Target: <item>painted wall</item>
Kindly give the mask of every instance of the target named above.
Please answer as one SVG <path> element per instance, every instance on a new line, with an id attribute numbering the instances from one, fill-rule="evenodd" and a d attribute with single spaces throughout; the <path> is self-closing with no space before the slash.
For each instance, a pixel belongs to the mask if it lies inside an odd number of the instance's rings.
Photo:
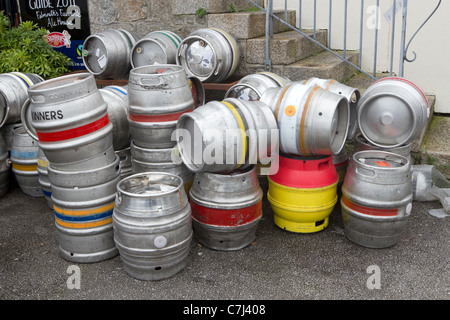
<path id="1" fill-rule="evenodd" d="M 448 15 L 450 11 L 450 1 L 443 0 L 438 10 L 416 36 L 409 47 L 408 58 L 413 58 L 416 52 L 417 58 L 413 63 L 405 62 L 404 76 L 419 85 L 426 93 L 436 95 L 436 101 L 435 112 L 450 114 L 450 82 L 448 78 L 450 71 L 450 60 L 448 56 L 450 49 L 450 38 L 447 33 L 450 26 Z M 377 55 L 376 72 L 389 71 L 391 63 L 391 40 L 393 35 L 395 40 L 393 60 L 393 72 L 398 74 L 400 58 L 400 47 L 402 20 L 402 6 L 403 0 L 397 0 L 395 27 L 395 31 L 392 35 L 393 20 L 392 16 L 394 0 L 380 0 Z M 374 48 L 376 28 L 377 0 L 364 0 L 362 66 L 364 70 L 372 73 L 374 68 Z M 408 0 L 406 41 L 408 41 L 437 5 L 438 0 Z M 348 0 L 347 23 L 347 50 L 359 50 L 361 15 L 361 0 Z M 344 34 L 345 0 L 333 0 L 332 11 L 331 36 L 331 45 L 332 49 L 342 50 L 344 46 Z M 329 29 L 329 0 L 317 0 L 316 11 L 317 9 L 316 27 L 320 29 Z M 302 16 L 301 23 L 303 29 L 312 29 L 314 24 L 314 0 L 302 0 Z M 287 0 L 287 9 L 297 10 L 298 17 L 299 0 Z M 274 9 L 285 9 L 285 0 L 274 0 Z"/>

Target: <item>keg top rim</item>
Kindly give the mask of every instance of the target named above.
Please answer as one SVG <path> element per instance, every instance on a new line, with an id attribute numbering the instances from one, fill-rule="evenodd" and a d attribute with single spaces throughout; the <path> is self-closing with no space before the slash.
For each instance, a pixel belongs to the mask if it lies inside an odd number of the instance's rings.
<path id="1" fill-rule="evenodd" d="M 69 74 L 46 80 L 42 82 L 37 83 L 32 86 L 28 88 L 28 92 L 46 91 L 54 90 L 67 85 L 89 81 L 94 81 L 95 84 L 95 79 L 93 74 L 89 72 L 79 72 L 77 73 Z"/>
<path id="2" fill-rule="evenodd" d="M 365 150 L 354 153 L 352 157 L 354 161 L 360 165 L 373 168 L 374 166 L 365 163 L 360 161 L 359 158 L 372 157 L 380 156 L 380 160 L 387 160 L 387 157 L 401 159 L 400 167 L 378 166 L 377 169 L 384 170 L 397 170 L 402 167 L 404 168 L 410 166 L 410 161 L 405 157 L 399 154 L 391 152 L 379 150 Z"/>
<path id="3" fill-rule="evenodd" d="M 184 190 L 184 186 L 183 179 L 178 176 L 177 175 L 165 172 L 144 172 L 140 173 L 133 174 L 119 181 L 117 185 L 117 189 L 118 193 L 130 196 L 137 198 L 152 198 L 167 195 Z M 172 189 L 164 191 L 152 193 L 153 194 L 145 193 L 137 193 L 124 189 L 122 185 L 129 183 L 133 180 L 140 179 L 144 179 L 152 176 L 157 178 L 158 177 L 164 177 L 176 182 Z M 149 181 L 157 183 L 162 181 L 154 180 Z"/>

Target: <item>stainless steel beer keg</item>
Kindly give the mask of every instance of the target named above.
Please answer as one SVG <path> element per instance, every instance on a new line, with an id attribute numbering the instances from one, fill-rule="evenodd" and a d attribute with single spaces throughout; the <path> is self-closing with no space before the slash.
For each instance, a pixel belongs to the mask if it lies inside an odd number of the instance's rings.
<path id="1" fill-rule="evenodd" d="M 10 184 L 11 166 L 11 162 L 9 158 L 9 152 L 2 136 L 1 134 L 0 137 L 0 196 L 4 195 L 8 192 Z"/>
<path id="2" fill-rule="evenodd" d="M 361 151 L 372 150 L 376 150 L 394 153 L 402 156 L 406 158 L 411 162 L 412 158 L 411 157 L 411 143 L 408 143 L 408 144 L 395 147 L 385 148 L 380 147 L 372 144 L 360 133 L 358 133 L 355 138 L 354 151 L 354 153 Z"/>
<path id="3" fill-rule="evenodd" d="M 47 203 L 50 208 L 53 209 L 53 203 L 51 197 L 51 185 L 50 181 L 48 177 L 48 169 L 47 171 L 48 164 L 48 160 L 45 156 L 44 151 L 40 148 L 39 147 L 38 153 L 37 164 L 38 180 Z"/>
<path id="4" fill-rule="evenodd" d="M 134 278 L 142 280 L 159 280 L 169 278 L 179 272 L 186 266 L 192 235 L 191 209 L 183 185 L 183 181 L 180 177 L 167 173 L 159 173 L 142 173 L 134 174 L 120 181 L 117 186 L 117 191 L 113 216 L 114 236 L 115 243 L 118 248 L 125 271 Z"/>
<path id="5" fill-rule="evenodd" d="M 178 49 L 177 56 L 177 64 L 183 66 L 189 76 L 197 77 L 203 82 L 220 82 L 230 77 L 234 72 L 239 64 L 240 54 L 239 48 L 235 39 L 229 34 L 223 30 L 215 28 L 202 28 L 194 31 L 182 41 Z"/>

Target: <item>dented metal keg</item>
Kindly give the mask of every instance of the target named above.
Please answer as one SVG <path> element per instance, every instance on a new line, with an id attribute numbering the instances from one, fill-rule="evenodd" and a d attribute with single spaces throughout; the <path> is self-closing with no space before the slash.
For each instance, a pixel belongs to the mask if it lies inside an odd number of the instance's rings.
<path id="1" fill-rule="evenodd" d="M 185 188 L 186 194 L 189 194 L 189 188 L 191 187 L 194 177 L 194 173 L 192 172 L 184 165 L 179 156 L 177 147 L 161 149 L 151 149 L 138 147 L 131 141 L 131 170 L 133 174 L 147 172 L 164 172 L 176 175 L 183 179 L 183 181 Z"/>
<path id="2" fill-rule="evenodd" d="M 352 139 L 354 136 L 358 127 L 357 116 L 357 104 L 361 96 L 359 89 L 348 86 L 341 83 L 333 79 L 321 79 L 313 77 L 303 81 L 304 84 L 311 85 L 317 85 L 328 91 L 344 96 L 348 100 L 350 109 L 349 121 L 349 125 L 347 137 L 348 140 Z"/>
<path id="3" fill-rule="evenodd" d="M 128 146 L 128 147 L 115 151 L 116 155 L 118 155 L 120 160 L 120 175 L 121 179 L 122 179 L 132 174 L 131 165 L 131 147 Z"/>
<path id="4" fill-rule="evenodd" d="M 174 130 L 175 130 L 178 119 L 182 114 L 192 111 L 194 107 L 194 101 L 187 77 L 183 67 L 176 65 L 155 65 L 131 69 L 128 87 L 129 111 L 128 117 L 132 138 L 135 145 L 146 148 L 167 148 L 174 147 L 177 142 L 171 138 Z"/>
<path id="5" fill-rule="evenodd" d="M 129 145 L 131 138 L 131 134 L 128 121 L 128 101 L 127 86 L 116 86 L 112 85 L 99 89 L 99 90 L 107 106 L 108 117 L 113 126 L 112 132 L 113 136 L 113 146 L 114 150 L 119 150 L 124 147 Z"/>
<path id="6" fill-rule="evenodd" d="M 191 205 L 194 234 L 200 243 L 212 249 L 219 250 L 239 250 L 251 244 L 255 240 L 257 226 L 262 217 L 262 201 L 263 195 L 254 166 L 241 170 L 237 170 L 227 174 L 215 173 L 196 173 L 189 195 Z"/>
<path id="7" fill-rule="evenodd" d="M 118 255 L 118 251 L 115 245 L 113 237 L 112 216 L 114 205 L 116 187 L 120 179 L 120 171 L 119 160 L 117 156 L 115 162 L 110 165 L 101 168 L 82 171 L 75 170 L 71 171 L 54 169 L 51 162 L 48 166 L 48 176 L 52 186 L 52 199 L 59 245 L 61 257 L 69 261 L 87 263 L 102 261 Z"/>
<path id="8" fill-rule="evenodd" d="M 273 153 L 278 153 L 278 128 L 273 114 L 267 105 L 259 101 L 247 101 L 234 98 L 229 98 L 222 101 L 212 101 L 196 109 L 192 112 L 184 114 L 178 119 L 176 134 L 179 151 L 183 162 L 192 172 L 230 172 L 237 169 L 244 169 L 265 159 L 271 159 Z"/>
<path id="9" fill-rule="evenodd" d="M 37 164 L 38 180 L 47 203 L 50 208 L 53 209 L 53 203 L 51 197 L 51 185 L 50 181 L 48 177 L 48 169 L 47 171 L 48 164 L 48 160 L 45 155 L 42 149 L 40 148 L 39 147 L 38 153 Z"/>
<path id="10" fill-rule="evenodd" d="M 363 94 L 357 105 L 357 114 L 360 130 L 364 137 L 373 145 L 383 148 L 397 147 L 411 143 L 415 139 L 420 135 L 424 128 L 430 113 L 428 99 L 420 88 L 414 83 L 406 79 L 397 77 L 387 77 L 374 82 Z"/>
<path id="11" fill-rule="evenodd" d="M 366 247 L 375 248 L 383 248 L 393 246 L 400 241 L 406 229 L 409 217 L 412 210 L 413 195 L 412 184 L 412 171 L 408 159 L 397 154 L 376 150 L 374 151 L 361 151 L 354 154 L 348 168 L 342 188 L 341 210 L 345 234 L 350 241 Z"/>
<path id="12" fill-rule="evenodd" d="M 37 163 L 39 148 L 37 141 L 36 141 L 28 135 L 24 128 L 19 127 L 14 130 L 14 134 L 10 154 L 10 158 L 12 165 L 12 170 L 20 188 L 23 193 L 29 196 L 36 197 L 40 197 L 44 196 L 41 185 L 39 183 L 39 177 L 37 169 Z"/>
<path id="13" fill-rule="evenodd" d="M 104 78 L 121 79 L 127 77 L 131 68 L 130 57 L 131 51 L 134 45 L 141 37 L 137 33 L 128 31 L 123 29 L 109 29 L 89 36 L 84 40 L 83 47 L 82 58 L 87 70 L 93 74 Z"/>
<path id="14" fill-rule="evenodd" d="M 178 34 L 168 30 L 159 30 L 150 32 L 135 43 L 131 51 L 130 57 L 130 61 L 133 68 L 149 65 L 158 64 L 176 64 L 176 55 L 182 39 Z"/>
<path id="15" fill-rule="evenodd" d="M 240 51 L 236 41 L 232 36 L 223 30 L 215 28 L 202 28 L 194 31 L 182 41 L 178 49 L 177 56 L 177 64 L 183 66 L 189 76 L 197 77 L 203 82 L 220 82 L 230 77 L 236 69 L 239 63 Z"/>
<path id="16" fill-rule="evenodd" d="M 192 235 L 191 209 L 183 185 L 183 181 L 180 177 L 167 173 L 138 173 L 130 176 L 120 181 L 117 186 L 117 192 L 113 216 L 114 239 L 126 272 L 133 277 L 142 280 L 159 280 L 168 278 L 179 272 L 186 266 Z"/>
<path id="17" fill-rule="evenodd" d="M 76 73 L 51 79 L 32 86 L 28 90 L 29 98 L 23 107 L 21 116 L 23 125 L 29 134 L 38 141 L 48 160 L 56 168 L 85 169 L 92 168 L 111 163 L 115 157 L 113 146 L 112 124 L 109 120 L 106 103 L 97 87 L 94 76 L 89 73 Z"/>
<path id="18" fill-rule="evenodd" d="M 39 75 L 27 73 L 15 72 L 8 73 L 0 74 L 0 127 L 2 127 L 6 124 L 13 124 L 21 121 L 21 110 L 23 105 L 28 98 L 27 89 L 35 84 L 44 81 Z"/>
<path id="19" fill-rule="evenodd" d="M 2 136 L 1 134 L 0 137 L 0 196 L 4 195 L 8 192 L 10 184 L 11 166 L 10 160 L 9 157 L 9 152 Z"/>
<path id="20" fill-rule="evenodd" d="M 345 97 L 326 90 L 318 86 L 305 85 L 300 82 L 292 82 L 288 85 L 280 88 L 269 88 L 263 94 L 260 100 L 270 107 L 277 121 L 280 132 L 280 152 L 290 154 L 305 156 L 327 155 L 338 154 L 344 146 L 347 138 L 350 111 L 348 102 Z"/>
<path id="21" fill-rule="evenodd" d="M 282 87 L 288 84 L 291 81 L 287 78 L 283 77 L 271 72 L 259 72 L 259 73 L 247 75 L 241 79 L 234 85 L 229 88 L 225 94 L 225 98 L 234 98 L 253 101 L 254 100 L 259 100 L 263 93 L 269 88 L 278 87 Z"/>
<path id="22" fill-rule="evenodd" d="M 326 228 L 329 223 L 329 217 L 335 206 L 338 200 L 337 191 L 338 180 L 339 180 L 336 169 L 332 161 L 332 156 L 303 157 L 298 155 L 280 154 L 279 159 L 279 168 L 276 172 L 268 176 L 269 187 L 267 195 L 268 200 L 274 213 L 274 223 L 280 228 L 291 232 L 302 233 L 311 233 L 320 231 Z"/>

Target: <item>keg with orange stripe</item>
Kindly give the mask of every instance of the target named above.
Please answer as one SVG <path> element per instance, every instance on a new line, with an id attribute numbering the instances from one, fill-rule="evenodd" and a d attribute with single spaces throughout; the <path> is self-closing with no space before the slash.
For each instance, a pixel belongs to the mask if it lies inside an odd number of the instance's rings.
<path id="1" fill-rule="evenodd" d="M 320 231 L 326 228 L 329 222 L 329 217 L 335 206 L 338 200 L 337 191 L 338 177 L 336 169 L 332 161 L 332 156 L 303 157 L 295 155 L 280 154 L 279 159 L 279 168 L 277 172 L 268 176 L 269 186 L 267 197 L 274 213 L 274 223 L 280 228 L 291 232 L 302 233 L 311 233 Z"/>
<path id="2" fill-rule="evenodd" d="M 174 32 L 167 30 L 156 30 L 158 31 L 153 31 L 147 34 L 135 43 L 130 54 L 130 60 L 132 68 L 156 64 L 176 64 L 176 57 L 177 51 L 182 39 L 179 35 Z"/>
<path id="3" fill-rule="evenodd" d="M 40 197 L 44 196 L 41 185 L 39 183 L 39 175 L 37 169 L 38 164 L 37 163 L 39 148 L 38 142 L 30 137 L 23 127 L 19 127 L 14 130 L 12 144 L 10 152 L 10 160 L 12 164 L 12 170 L 22 192 L 27 195 L 34 197 Z"/>
<path id="4" fill-rule="evenodd" d="M 348 100 L 350 109 L 349 121 L 349 125 L 347 137 L 348 140 L 351 140 L 354 136 L 358 127 L 357 118 L 357 104 L 361 96 L 359 89 L 348 86 L 341 83 L 333 79 L 321 79 L 314 77 L 302 81 L 305 85 L 317 85 L 326 90 L 343 96 Z"/>
<path id="5" fill-rule="evenodd" d="M 239 250 L 249 245 L 256 237 L 256 231 L 258 224 L 262 217 L 262 199 L 263 195 L 254 166 L 247 169 L 234 171 L 228 174 L 214 173 L 196 173 L 190 192 L 190 200 L 192 211 L 192 218 L 194 233 L 199 243 L 216 250 Z"/>
<path id="6" fill-rule="evenodd" d="M 61 170 L 54 168 L 52 163 L 48 163 L 48 177 L 51 184 L 53 206 L 57 231 L 60 253 L 64 259 L 75 262 L 88 263 L 101 261 L 119 255 L 113 239 L 112 216 L 117 183 L 120 181 L 120 159 L 117 155 L 114 162 L 103 167 L 87 170 Z"/>
<path id="7" fill-rule="evenodd" d="M 191 218 L 191 210 L 188 199 L 183 186 L 183 180 L 179 177 L 168 173 L 148 172 L 135 174 L 121 180 L 117 186 L 117 191 L 113 215 L 114 239 L 126 272 L 133 277 L 142 280 L 159 280 L 171 277 L 182 270 L 186 266 L 193 233 Z"/>
<path id="8" fill-rule="evenodd" d="M 290 154 L 305 156 L 327 155 L 338 154 L 344 146 L 347 137 L 350 111 L 347 99 L 343 96 L 326 90 L 318 86 L 313 86 L 305 85 L 300 82 L 292 82 L 284 87 L 276 88 L 270 88 L 265 91 L 259 100 L 269 105 L 277 121 L 280 132 L 280 152 Z"/>
<path id="9" fill-rule="evenodd" d="M 228 98 L 222 101 L 212 101 L 188 113 L 182 115 L 177 124 L 176 136 L 179 150 L 183 162 L 192 172 L 217 172 L 224 173 L 246 168 L 264 159 L 271 159 L 274 153 L 278 154 L 278 128 L 273 114 L 267 105 L 259 101 L 247 101 L 234 98 Z"/>
<path id="10" fill-rule="evenodd" d="M 177 53 L 177 64 L 183 66 L 189 76 L 196 77 L 203 82 L 220 82 L 230 77 L 235 71 L 239 64 L 240 50 L 234 37 L 225 31 L 217 28 L 202 28 L 194 31 L 184 38 L 179 47 Z"/>
<path id="11" fill-rule="evenodd" d="M 341 209 L 346 237 L 353 242 L 366 247 L 375 248 L 383 248 L 392 246 L 398 243 L 406 229 L 408 220 L 411 213 L 413 197 L 412 180 L 412 173 L 409 160 L 402 156 L 389 152 L 373 150 L 369 151 L 361 151 L 354 154 L 348 168 L 342 188 Z"/>
<path id="12" fill-rule="evenodd" d="M 104 78 L 117 79 L 125 79 L 128 75 L 131 68 L 130 56 L 132 48 L 141 37 L 139 34 L 122 29 L 108 29 L 88 36 L 84 41 L 83 46 L 82 58 L 87 70 L 94 75 Z"/>
<path id="13" fill-rule="evenodd" d="M 128 118 L 132 137 L 135 145 L 145 148 L 166 148 L 175 147 L 176 141 L 171 139 L 178 120 L 181 115 L 193 111 L 194 105 L 194 101 L 186 73 L 182 67 L 177 65 L 155 65 L 151 66 L 145 66 L 132 69 L 130 73 L 128 88 L 129 110 Z"/>
<path id="14" fill-rule="evenodd" d="M 14 124 L 21 121 L 21 110 L 23 105 L 28 98 L 27 89 L 35 84 L 44 81 L 41 77 L 35 74 L 16 72 L 12 72 L 8 73 L 0 74 L 0 127 L 2 127 L 6 124 Z"/>
<path id="15" fill-rule="evenodd" d="M 36 84 L 28 89 L 29 98 L 23 107 L 21 116 L 23 125 L 29 134 L 38 141 L 48 160 L 56 168 L 84 168 L 88 169 L 111 163 L 115 157 L 112 145 L 112 125 L 107 114 L 107 106 L 98 89 L 93 75 L 89 73 L 78 73 L 59 77 Z"/>

